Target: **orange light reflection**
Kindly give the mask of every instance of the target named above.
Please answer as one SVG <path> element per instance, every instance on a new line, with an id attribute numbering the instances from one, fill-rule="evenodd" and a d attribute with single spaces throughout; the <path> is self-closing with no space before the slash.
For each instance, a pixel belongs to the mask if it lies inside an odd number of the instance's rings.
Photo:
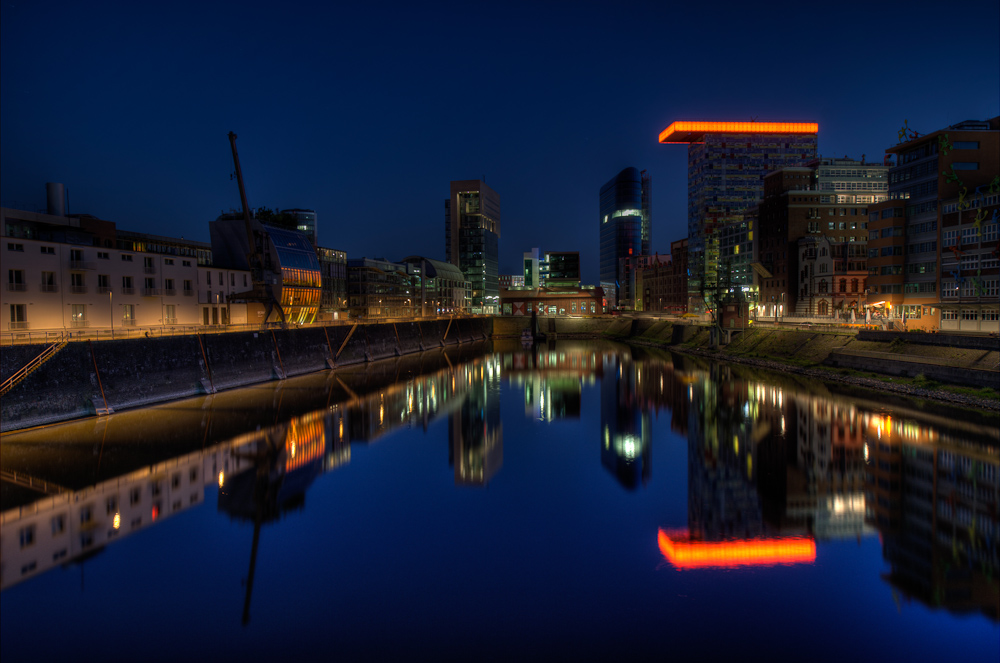
<path id="1" fill-rule="evenodd" d="M 800 537 L 794 537 L 779 539 L 758 539 L 715 542 L 687 541 L 678 536 L 672 537 L 661 528 L 658 532 L 658 541 L 661 552 L 668 561 L 676 567 L 684 569 L 713 567 L 764 566 L 783 564 L 810 563 L 815 562 L 816 550 L 814 540 Z"/>

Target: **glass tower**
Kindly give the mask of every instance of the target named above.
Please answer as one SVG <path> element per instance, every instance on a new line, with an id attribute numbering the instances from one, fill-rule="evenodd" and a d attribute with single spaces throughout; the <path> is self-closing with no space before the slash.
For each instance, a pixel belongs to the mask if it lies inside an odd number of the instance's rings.
<path id="1" fill-rule="evenodd" d="M 462 270 L 471 286 L 470 299 L 473 313 L 499 313 L 499 265 L 500 207 L 498 194 L 481 180 L 451 181 L 449 199 L 445 201 L 445 228 L 446 260 Z"/>
<path id="2" fill-rule="evenodd" d="M 641 172 L 632 166 L 623 170 L 601 188 L 599 203 L 600 250 L 600 281 L 609 305 L 617 306 L 624 283 L 619 283 L 619 261 L 623 258 L 650 254 L 651 234 L 651 179 L 645 170 Z"/>
<path id="3" fill-rule="evenodd" d="M 735 235 L 732 241 L 752 243 L 754 227 L 742 227 L 745 212 L 762 197 L 764 176 L 770 172 L 792 166 L 802 166 L 816 157 L 818 125 L 814 123 L 726 122 L 697 122 L 677 121 L 660 133 L 659 143 L 688 145 L 688 166 L 689 312 L 699 313 L 714 300 L 719 271 L 726 268 L 719 260 L 719 241 L 725 226 L 736 225 L 727 235 Z"/>

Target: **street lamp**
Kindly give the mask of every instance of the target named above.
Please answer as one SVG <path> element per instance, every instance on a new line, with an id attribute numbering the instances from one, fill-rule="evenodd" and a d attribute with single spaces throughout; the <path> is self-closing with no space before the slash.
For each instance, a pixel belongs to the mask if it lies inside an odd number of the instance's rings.
<path id="1" fill-rule="evenodd" d="M 113 317 L 113 293 L 109 287 L 109 307 L 111 330 L 111 334 L 113 340 L 114 338 Z"/>

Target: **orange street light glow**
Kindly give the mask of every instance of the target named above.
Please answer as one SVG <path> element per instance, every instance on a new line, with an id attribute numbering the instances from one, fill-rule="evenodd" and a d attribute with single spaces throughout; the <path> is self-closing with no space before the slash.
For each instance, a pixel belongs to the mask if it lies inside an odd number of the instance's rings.
<path id="1" fill-rule="evenodd" d="M 774 133 L 818 133 L 818 123 L 760 122 L 713 122 L 691 121 L 675 121 L 659 134 L 659 143 L 672 144 L 700 143 L 705 133 L 761 134 Z"/>
<path id="2" fill-rule="evenodd" d="M 782 564 L 811 563 L 815 561 L 816 551 L 814 540 L 800 537 L 777 539 L 760 539 L 714 542 L 693 542 L 681 539 L 674 540 L 661 528 L 658 533 L 659 548 L 666 559 L 677 568 L 686 569 L 716 567 L 730 568 L 741 566 L 766 566 Z"/>

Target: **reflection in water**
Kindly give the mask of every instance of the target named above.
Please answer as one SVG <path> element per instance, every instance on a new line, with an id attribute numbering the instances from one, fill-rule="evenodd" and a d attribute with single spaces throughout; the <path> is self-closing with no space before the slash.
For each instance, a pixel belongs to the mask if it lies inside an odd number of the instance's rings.
<path id="1" fill-rule="evenodd" d="M 500 415 L 500 365 L 495 357 L 486 360 L 478 365 L 478 376 L 475 369 L 465 375 L 468 385 L 468 395 L 462 402 L 460 409 L 449 417 L 449 464 L 454 467 L 455 485 L 485 485 L 501 469 L 503 458 L 503 439 Z"/>
<path id="2" fill-rule="evenodd" d="M 634 490 L 640 483 L 644 485 L 650 480 L 652 447 L 651 432 L 652 425 L 649 409 L 643 406 L 638 396 L 642 370 L 626 356 L 609 353 L 603 357 L 604 375 L 601 385 L 601 461 L 603 466 L 614 475 L 622 486 Z"/>
<path id="3" fill-rule="evenodd" d="M 958 613 L 976 612 L 1000 619 L 998 505 L 1000 501 L 1000 436 L 994 427 L 878 403 L 833 395 L 770 375 L 763 379 L 749 369 L 702 363 L 665 353 L 631 350 L 614 344 L 568 343 L 502 352 L 358 394 L 341 382 L 346 399 L 315 412 L 175 458 L 159 458 L 140 469 L 74 492 L 35 479 L 80 486 L 62 475 L 15 479 L 51 494 L 33 503 L 4 512 L 0 578 L 4 589 L 56 566 L 88 557 L 109 544 L 203 502 L 206 484 L 219 483 L 218 510 L 255 526 L 244 598 L 244 621 L 248 621 L 258 542 L 266 525 L 305 507 L 305 493 L 321 474 L 350 464 L 352 444 L 371 444 L 398 427 L 428 427 L 437 417 L 448 416 L 448 455 L 456 486 L 487 485 L 503 467 L 503 426 L 500 399 L 504 380 L 522 403 L 505 413 L 553 425 L 562 420 L 587 421 L 587 399 L 599 398 L 600 406 L 589 421 L 599 427 L 600 462 L 624 490 L 638 491 L 652 483 L 653 419 L 668 411 L 670 427 L 687 440 L 687 523 L 665 523 L 657 534 L 660 553 L 676 568 L 733 568 L 814 562 L 826 540 L 860 540 L 878 533 L 889 570 L 883 578 L 897 600 L 912 600 Z M 187 434 L 196 440 L 205 435 L 203 422 Z"/>

